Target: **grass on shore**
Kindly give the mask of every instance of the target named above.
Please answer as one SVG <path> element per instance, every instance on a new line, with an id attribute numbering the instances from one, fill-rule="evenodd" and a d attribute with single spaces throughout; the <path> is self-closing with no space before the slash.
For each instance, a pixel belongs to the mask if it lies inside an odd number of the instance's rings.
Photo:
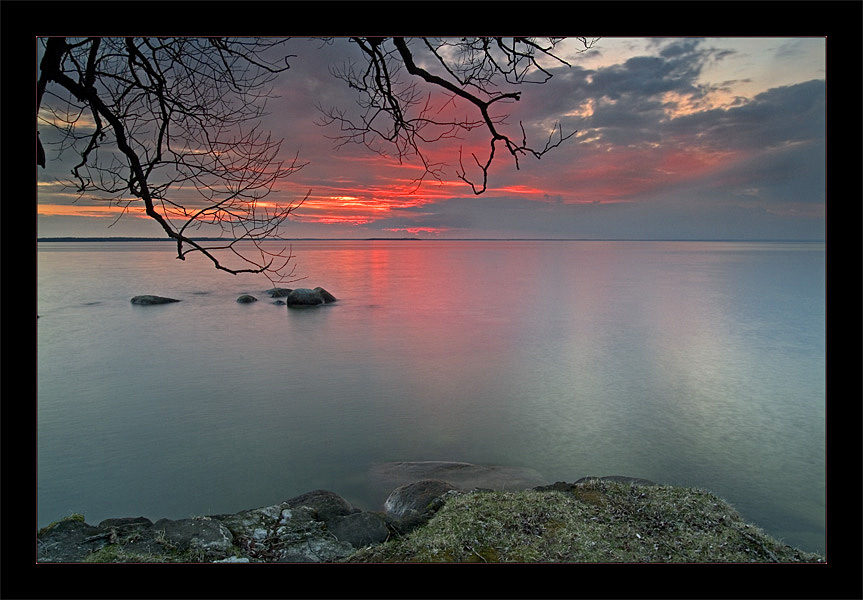
<path id="1" fill-rule="evenodd" d="M 565 490 L 510 492 L 477 491 L 452 497 L 427 524 L 404 536 L 394 538 L 383 544 L 359 550 L 349 558 L 350 562 L 556 562 L 608 563 L 677 562 L 703 563 L 708 562 L 738 563 L 755 562 L 823 562 L 823 557 L 795 549 L 772 538 L 755 526 L 745 523 L 739 513 L 721 499 L 703 490 L 671 486 L 650 486 L 590 479 Z"/>
<path id="2" fill-rule="evenodd" d="M 42 528 L 37 532 L 37 536 L 42 535 L 46 533 L 58 525 L 59 523 L 67 521 L 75 521 L 83 523 L 85 519 L 84 515 L 80 513 L 73 513 L 56 521 L 54 521 Z"/>

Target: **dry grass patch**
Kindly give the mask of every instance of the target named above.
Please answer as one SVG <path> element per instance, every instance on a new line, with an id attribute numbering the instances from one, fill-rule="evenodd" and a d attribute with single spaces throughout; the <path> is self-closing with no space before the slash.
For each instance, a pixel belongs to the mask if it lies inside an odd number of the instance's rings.
<path id="1" fill-rule="evenodd" d="M 823 557 L 794 549 L 768 536 L 755 526 L 745 523 L 737 512 L 723 500 L 703 490 L 670 486 L 650 486 L 599 480 L 592 480 L 572 486 L 571 491 L 474 492 L 453 496 L 427 524 L 407 535 L 355 553 L 349 560 L 353 562 L 821 562 Z"/>

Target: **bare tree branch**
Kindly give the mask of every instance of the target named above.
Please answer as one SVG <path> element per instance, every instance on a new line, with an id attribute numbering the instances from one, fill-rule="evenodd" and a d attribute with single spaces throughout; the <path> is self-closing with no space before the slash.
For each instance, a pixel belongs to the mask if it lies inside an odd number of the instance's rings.
<path id="1" fill-rule="evenodd" d="M 289 69 L 290 55 L 278 52 L 285 40 L 230 38 L 43 38 L 44 51 L 37 84 L 37 117 L 43 127 L 58 133 L 51 142 L 38 137 L 37 164 L 45 167 L 44 143 L 77 156 L 66 185 L 81 197 L 88 194 L 108 199 L 118 210 L 118 217 L 139 208 L 175 241 L 179 260 L 194 252 L 206 256 L 216 268 L 231 273 L 262 273 L 277 283 L 292 275 L 290 250 L 264 248 L 265 241 L 282 237 L 280 227 L 310 195 L 287 203 L 275 198 L 279 182 L 306 166 L 297 155 L 283 159 L 281 143 L 259 127 L 276 76 Z M 538 159 L 573 136 L 556 123 L 542 147 L 528 142 L 525 124 L 509 125 L 502 107 L 522 99 L 521 84 L 545 84 L 553 75 L 553 68 L 569 65 L 558 53 L 559 38 L 401 38 L 354 37 L 349 39 L 360 51 L 362 60 L 331 71 L 357 92 L 359 115 L 351 115 L 343 108 L 319 108 L 321 126 L 338 126 L 335 144 L 359 143 L 383 156 L 395 156 L 400 162 L 418 160 L 424 169 L 415 185 L 420 186 L 427 176 L 442 182 L 446 163 L 431 156 L 434 145 L 459 139 L 457 176 L 479 195 L 487 190 L 490 169 L 502 146 L 517 168 L 525 155 Z M 464 141 L 479 135 L 486 139 L 486 150 L 468 152 L 473 160 L 470 170 L 465 165 Z M 221 240 L 214 242 L 192 234 L 206 230 L 219 232 Z M 578 38 L 585 51 L 596 39 Z M 220 257 L 225 254 L 241 263 L 229 265 Z"/>
<path id="2" fill-rule="evenodd" d="M 478 175 L 469 176 L 463 160 L 463 148 L 459 149 L 459 166 L 455 174 L 478 195 L 487 191 L 489 170 L 496 156 L 497 145 L 503 144 L 518 170 L 520 158 L 528 154 L 538 159 L 577 133 L 564 134 L 559 124 L 555 124 L 552 134 L 541 148 L 528 144 L 523 123 L 518 123 L 522 140 L 504 129 L 505 117 L 490 110 L 500 105 L 520 101 L 522 92 L 512 88 L 526 83 L 543 84 L 553 77 L 548 62 L 561 66 L 570 65 L 554 51 L 561 38 L 550 38 L 544 42 L 531 38 L 420 38 L 421 46 L 414 50 L 406 38 L 351 38 L 367 59 L 363 68 L 352 64 L 332 73 L 358 92 L 358 103 L 363 111 L 358 118 L 350 118 L 343 109 L 318 107 L 322 115 L 319 125 L 339 125 L 339 134 L 334 138 L 337 144 L 360 143 L 380 154 L 388 155 L 386 148 L 393 149 L 399 161 L 417 157 L 425 167 L 423 178 L 428 175 L 441 180 L 445 164 L 428 159 L 427 147 L 442 140 L 457 139 L 478 128 L 487 132 L 488 150 L 483 156 L 471 153 Z M 585 52 L 594 45 L 596 38 L 576 38 Z M 473 117 L 454 118 L 453 112 L 463 105 Z M 419 84 L 425 84 L 428 91 L 422 92 Z M 436 65 L 440 73 L 429 70 Z M 423 51 L 421 63 L 417 51 Z"/>
<path id="3" fill-rule="evenodd" d="M 274 250 L 264 247 L 265 240 L 282 237 L 279 227 L 306 198 L 286 203 L 269 200 L 278 183 L 304 166 L 297 155 L 287 161 L 280 158 L 281 142 L 258 128 L 274 76 L 288 69 L 287 56 L 278 62 L 268 57 L 282 41 L 191 38 L 88 38 L 77 40 L 47 38 L 37 86 L 37 113 L 42 123 L 60 131 L 59 149 L 72 149 L 81 159 L 72 167 L 69 185 L 80 194 L 105 194 L 124 213 L 137 204 L 176 242 L 179 260 L 196 251 L 211 260 L 216 268 L 230 273 L 263 273 L 276 283 L 291 277 L 290 253 L 283 248 Z M 224 242 L 203 241 L 192 235 L 207 224 L 229 238 Z M 239 261 L 239 266 L 227 264 L 216 255 L 224 250 Z M 70 95 L 65 97 L 50 91 L 54 86 Z M 249 254 L 241 242 L 250 242 L 253 249 Z"/>

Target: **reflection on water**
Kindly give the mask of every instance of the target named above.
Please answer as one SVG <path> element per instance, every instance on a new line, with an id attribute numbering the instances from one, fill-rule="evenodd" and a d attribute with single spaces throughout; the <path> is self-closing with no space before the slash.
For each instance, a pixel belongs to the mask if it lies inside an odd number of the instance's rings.
<path id="1" fill-rule="evenodd" d="M 91 521 L 117 516 L 181 517 L 264 506 L 315 488 L 331 489 L 362 506 L 379 503 L 369 469 L 381 462 L 443 460 L 535 469 L 550 482 L 611 473 L 708 488 L 731 502 L 749 519 L 786 541 L 810 550 L 824 550 L 824 244 L 653 242 L 294 242 L 299 273 L 310 276 L 293 287 L 323 286 L 340 298 L 336 304 L 297 312 L 270 303 L 267 280 L 219 274 L 203 261 L 176 262 L 167 243 L 39 244 L 39 524 L 77 510 Z M 128 298 L 143 292 L 182 298 L 179 304 L 131 307 Z M 248 291 L 262 301 L 241 306 L 235 297 Z"/>

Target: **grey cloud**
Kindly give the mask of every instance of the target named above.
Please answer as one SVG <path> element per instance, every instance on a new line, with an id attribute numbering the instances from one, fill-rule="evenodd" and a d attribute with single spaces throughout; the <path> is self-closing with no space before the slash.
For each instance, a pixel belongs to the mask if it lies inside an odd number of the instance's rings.
<path id="1" fill-rule="evenodd" d="M 754 195 L 764 202 L 770 204 L 780 204 L 790 202 L 808 204 L 819 204 L 825 202 L 826 190 L 825 156 L 826 148 L 823 140 L 798 144 L 792 144 L 771 149 L 754 155 L 721 171 L 712 174 L 700 182 L 702 189 L 719 189 L 724 191 L 726 195 L 736 194 L 743 195 L 745 190 L 752 189 L 758 190 Z"/>
<path id="2" fill-rule="evenodd" d="M 656 95 L 671 91 L 695 91 L 693 84 L 700 71 L 697 65 L 681 59 L 668 60 L 661 57 L 640 56 L 628 59 L 624 64 L 598 70 L 592 79 L 591 90 L 594 94 L 600 93 L 614 100 L 630 95 L 640 97 Z"/>
<path id="3" fill-rule="evenodd" d="M 669 133 L 677 135 L 693 135 L 700 134 L 713 145 L 728 148 L 742 148 L 751 149 L 764 148 L 787 142 L 823 139 L 825 134 L 825 81 L 813 80 L 795 85 L 774 88 L 756 96 L 749 102 L 726 109 L 715 109 L 678 118 L 667 124 L 666 129 Z"/>
<path id="4" fill-rule="evenodd" d="M 657 95 L 672 91 L 683 93 L 698 93 L 697 79 L 704 65 L 710 60 L 716 58 L 717 51 L 710 49 L 701 49 L 702 40 L 695 38 L 690 39 L 674 40 L 660 51 L 659 56 L 635 56 L 621 64 L 599 69 L 593 77 L 591 91 L 594 96 L 603 95 L 616 99 L 629 95 L 640 97 Z"/>
<path id="5" fill-rule="evenodd" d="M 775 214 L 762 202 L 754 201 L 733 203 L 712 201 L 694 201 L 684 193 L 661 201 L 649 201 L 607 204 L 555 204 L 521 198 L 502 197 L 492 198 L 455 198 L 434 205 L 415 208 L 416 216 L 374 222 L 373 229 L 420 227 L 448 227 L 445 237 L 458 237 L 467 234 L 478 237 L 516 237 L 602 239 L 626 238 L 633 239 L 823 239 L 823 221 L 814 222 L 810 219 Z"/>

